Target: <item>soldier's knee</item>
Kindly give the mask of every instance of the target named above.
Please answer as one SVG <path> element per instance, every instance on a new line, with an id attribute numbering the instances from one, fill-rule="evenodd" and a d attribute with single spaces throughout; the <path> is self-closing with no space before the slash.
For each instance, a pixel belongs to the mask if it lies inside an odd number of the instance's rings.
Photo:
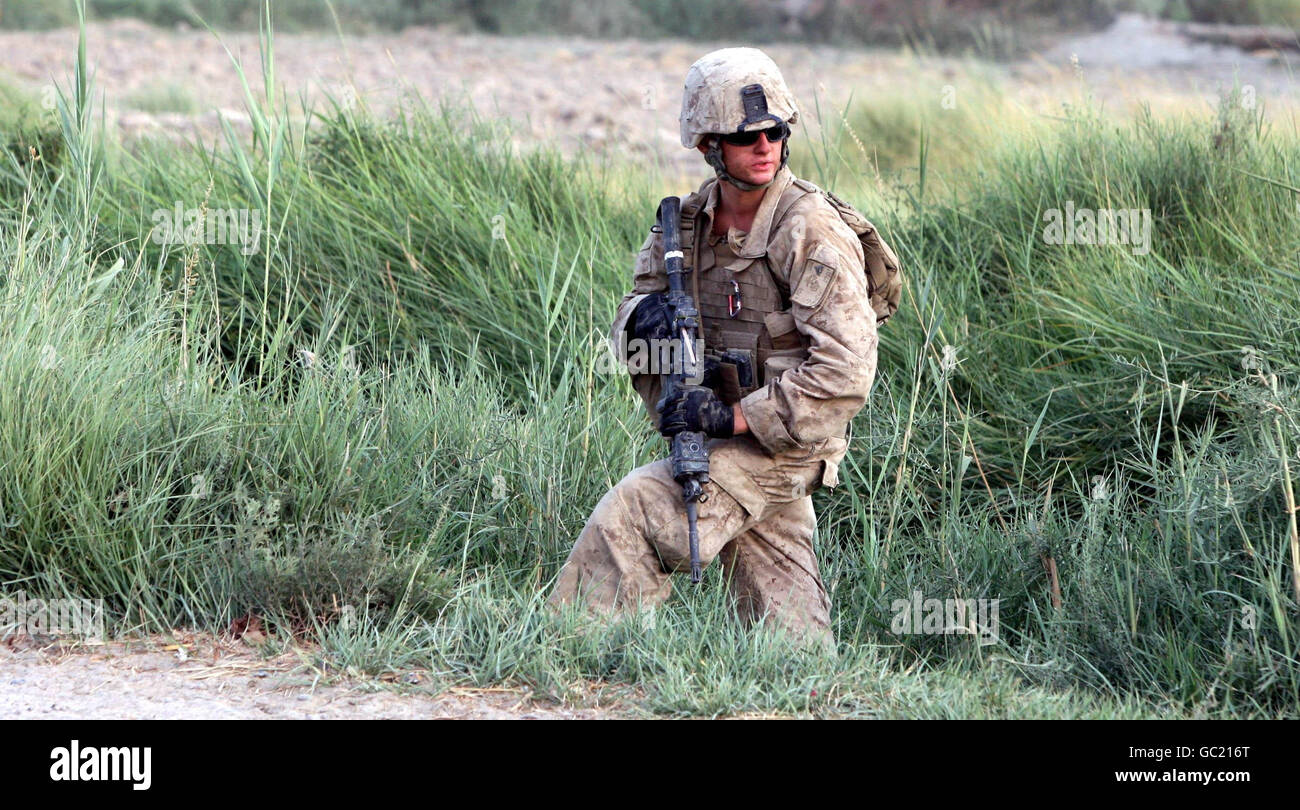
<path id="1" fill-rule="evenodd" d="M 669 461 L 665 459 L 650 463 L 634 469 L 627 473 L 615 486 L 613 491 L 629 494 L 655 493 L 677 485 L 673 480 Z"/>
<path id="2" fill-rule="evenodd" d="M 622 478 L 606 495 L 598 509 L 607 513 L 616 511 L 647 539 L 662 522 L 666 513 L 672 510 L 680 498 L 680 486 L 673 481 L 668 461 L 662 460 L 634 469 Z M 616 520 L 612 514 L 601 514 L 601 522 Z"/>

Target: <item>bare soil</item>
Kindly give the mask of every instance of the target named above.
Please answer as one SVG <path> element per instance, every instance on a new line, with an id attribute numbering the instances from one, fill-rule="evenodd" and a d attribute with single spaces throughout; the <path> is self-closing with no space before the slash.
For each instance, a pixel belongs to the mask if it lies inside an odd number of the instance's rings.
<path id="1" fill-rule="evenodd" d="M 39 644 L 24 636 L 0 645 L 0 719 L 601 719 L 636 716 L 629 704 L 594 685 L 577 685 L 587 707 L 564 707 L 535 697 L 524 688 L 444 688 L 427 672 L 416 670 L 390 673 L 378 678 L 347 677 L 323 672 L 311 664 L 310 650 L 298 650 L 267 658 L 245 642 L 189 632 L 169 638 L 157 637 L 95 645 Z"/>

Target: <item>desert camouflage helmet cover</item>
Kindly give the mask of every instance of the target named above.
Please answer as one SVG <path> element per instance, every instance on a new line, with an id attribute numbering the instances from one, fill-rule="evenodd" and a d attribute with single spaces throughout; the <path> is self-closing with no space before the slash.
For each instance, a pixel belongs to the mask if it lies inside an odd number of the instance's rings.
<path id="1" fill-rule="evenodd" d="M 792 124 L 798 121 L 798 112 L 794 100 L 776 64 L 763 51 L 753 48 L 726 48 L 706 54 L 692 65 L 686 77 L 680 121 L 681 141 L 686 148 L 695 148 L 708 133 L 730 133 L 748 129 L 761 129 L 774 125 L 779 120 Z M 762 94 L 741 92 L 755 84 L 762 88 Z"/>

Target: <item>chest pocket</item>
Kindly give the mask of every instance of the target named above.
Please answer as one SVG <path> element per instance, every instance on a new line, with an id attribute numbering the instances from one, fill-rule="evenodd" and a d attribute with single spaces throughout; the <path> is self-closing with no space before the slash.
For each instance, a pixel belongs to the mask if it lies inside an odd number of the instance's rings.
<path id="1" fill-rule="evenodd" d="M 757 350 L 765 330 L 764 316 L 779 306 L 778 296 L 773 289 L 762 261 L 737 257 L 730 252 L 724 241 L 716 247 L 705 246 L 701 251 L 697 305 L 704 320 L 706 346 L 729 349 Z"/>
<path id="2" fill-rule="evenodd" d="M 766 258 L 748 259 L 732 256 L 724 247 L 717 256 L 709 249 L 703 251 L 703 270 L 699 274 L 699 306 L 704 324 L 706 351 L 719 365 L 718 395 L 727 404 L 733 404 L 784 371 L 797 366 L 807 355 L 806 346 L 785 301 L 786 295 L 771 271 Z"/>

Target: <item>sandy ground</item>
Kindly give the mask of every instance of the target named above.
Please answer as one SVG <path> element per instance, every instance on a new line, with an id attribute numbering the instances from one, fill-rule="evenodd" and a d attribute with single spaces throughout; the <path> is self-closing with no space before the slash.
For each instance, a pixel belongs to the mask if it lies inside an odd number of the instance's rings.
<path id="1" fill-rule="evenodd" d="M 600 719 L 635 716 L 629 707 L 588 688 L 585 700 L 592 708 L 567 708 L 535 699 L 524 689 L 440 689 L 427 672 L 407 671 L 375 679 L 330 677 L 311 666 L 305 653 L 264 657 L 242 642 L 195 634 L 178 634 L 174 639 L 153 638 L 91 646 L 62 646 L 56 643 L 37 644 L 25 637 L 0 644 L 0 720 L 19 719 Z"/>

